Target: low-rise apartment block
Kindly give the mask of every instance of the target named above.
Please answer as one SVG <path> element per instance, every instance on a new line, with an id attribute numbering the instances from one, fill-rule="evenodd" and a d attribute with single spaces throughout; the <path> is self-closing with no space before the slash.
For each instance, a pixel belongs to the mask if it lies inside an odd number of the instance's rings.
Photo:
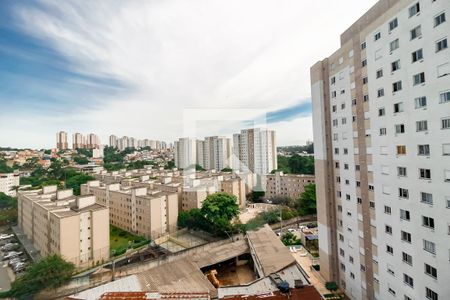
<path id="1" fill-rule="evenodd" d="M 57 190 L 57 186 L 46 186 L 39 190 L 19 191 L 18 196 L 18 225 L 42 256 L 56 254 L 61 255 L 64 259 L 73 263 L 78 267 L 84 267 L 100 263 L 109 259 L 109 209 L 104 205 L 96 203 L 94 196 L 74 196 L 72 190 Z"/>
<path id="2" fill-rule="evenodd" d="M 119 183 L 111 184 L 104 184 L 99 181 L 91 181 L 81 186 L 81 191 L 82 195 L 94 195 L 98 203 L 109 207 L 110 218 L 111 224 L 125 230 L 150 239 L 155 239 L 171 231 L 176 228 L 178 213 L 178 197 L 177 193 L 166 192 L 155 190 L 151 190 L 146 187 L 127 187 L 123 186 Z"/>
<path id="3" fill-rule="evenodd" d="M 266 185 L 265 196 L 269 198 L 277 196 L 281 196 L 286 197 L 293 199 L 297 199 L 304 191 L 304 186 L 315 183 L 315 179 L 314 175 L 294 174 L 283 174 L 283 172 L 277 172 L 274 174 L 270 174 L 266 176 Z"/>
<path id="4" fill-rule="evenodd" d="M 17 188 L 20 184 L 20 177 L 18 173 L 0 173 L 0 192 L 12 197 L 16 196 L 15 186 Z"/>

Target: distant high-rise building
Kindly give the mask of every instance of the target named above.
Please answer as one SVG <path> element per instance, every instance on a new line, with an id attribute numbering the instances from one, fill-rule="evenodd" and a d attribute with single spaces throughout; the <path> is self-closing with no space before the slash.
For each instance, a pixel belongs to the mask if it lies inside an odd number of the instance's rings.
<path id="1" fill-rule="evenodd" d="M 450 0 L 380 0 L 340 36 L 340 48 L 328 57 L 311 67 L 315 169 L 319 239 L 320 271 L 326 281 L 334 281 L 344 290 L 349 299 L 396 299 L 400 300 L 425 299 L 433 300 L 450 299 L 450 286 L 447 282 L 450 274 L 450 75 L 448 40 L 450 36 L 450 22 L 446 19 L 450 10 Z"/>
<path id="2" fill-rule="evenodd" d="M 59 150 L 64 150 L 68 149 L 68 139 L 67 134 L 65 131 L 61 131 L 57 133 L 56 138 L 56 148 Z"/>
<path id="3" fill-rule="evenodd" d="M 196 158 L 197 158 L 196 147 L 196 140 L 191 138 L 181 138 L 177 141 L 175 141 L 174 153 L 174 157 L 175 165 L 179 168 L 184 169 L 194 165 L 197 163 Z"/>
<path id="4" fill-rule="evenodd" d="M 219 171 L 227 167 L 231 167 L 231 143 L 229 138 L 216 136 L 206 137 L 203 143 L 202 142 L 203 149 L 201 149 L 202 154 L 201 162 L 204 168 L 208 170 L 214 169 Z M 199 153 L 200 149 L 196 149 Z"/>
<path id="5" fill-rule="evenodd" d="M 93 133 L 89 133 L 91 134 L 88 134 L 86 143 L 87 145 L 85 146 L 89 149 L 92 149 L 97 148 L 97 150 L 100 146 L 100 141 L 99 136 Z"/>
<path id="6" fill-rule="evenodd" d="M 85 138 L 82 134 L 78 133 L 74 133 L 72 136 L 72 148 L 75 149 L 79 149 L 84 148 L 86 147 L 86 143 Z"/>
<path id="7" fill-rule="evenodd" d="M 113 135 L 110 135 L 109 138 L 109 146 L 112 147 L 117 148 L 118 144 L 117 136 Z"/>
<path id="8" fill-rule="evenodd" d="M 238 169 L 242 171 L 251 171 L 258 174 L 267 174 L 277 168 L 276 136 L 275 131 L 257 128 L 251 129 L 242 130 L 240 134 L 233 134 L 233 161 L 239 160 L 233 167 L 234 169 Z"/>

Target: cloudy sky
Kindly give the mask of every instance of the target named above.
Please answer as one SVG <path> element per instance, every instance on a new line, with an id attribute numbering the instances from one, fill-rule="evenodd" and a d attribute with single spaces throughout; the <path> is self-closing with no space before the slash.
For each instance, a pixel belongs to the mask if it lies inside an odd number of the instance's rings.
<path id="1" fill-rule="evenodd" d="M 0 7 L 0 146 L 29 147 L 54 147 L 56 131 L 63 130 L 69 132 L 98 133 L 105 144 L 109 134 L 123 135 L 171 141 L 186 134 L 186 126 L 194 124 L 196 135 L 231 134 L 251 123 L 265 123 L 277 131 L 279 145 L 303 144 L 312 137 L 309 69 L 311 65 L 335 51 L 339 45 L 339 35 L 377 1 L 375 0 L 171 0 L 158 1 L 154 0 L 62 1 L 18 1 L 3 1 Z"/>

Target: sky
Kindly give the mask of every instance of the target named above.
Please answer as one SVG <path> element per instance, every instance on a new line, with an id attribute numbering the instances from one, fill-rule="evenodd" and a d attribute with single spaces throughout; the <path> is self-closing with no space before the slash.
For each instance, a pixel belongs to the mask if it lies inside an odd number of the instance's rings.
<path id="1" fill-rule="evenodd" d="M 97 133 L 106 145 L 109 134 L 161 140 L 169 142 L 193 132 L 199 137 L 211 135 L 231 135 L 253 124 L 276 130 L 278 145 L 297 145 L 312 140 L 311 99 L 309 69 L 316 62 L 328 56 L 338 49 L 340 34 L 374 4 L 377 0 L 244 0 L 139 0 L 75 1 L 17 0 L 1 2 L 0 11 L 0 146 L 44 148 L 55 147 L 57 131 L 63 130 L 69 133 L 69 145 L 72 133 Z"/>

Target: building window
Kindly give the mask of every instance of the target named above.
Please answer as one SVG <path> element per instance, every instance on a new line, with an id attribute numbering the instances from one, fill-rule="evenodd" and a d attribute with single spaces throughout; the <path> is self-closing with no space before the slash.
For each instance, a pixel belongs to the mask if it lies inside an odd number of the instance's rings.
<path id="1" fill-rule="evenodd" d="M 410 221 L 410 212 L 407 210 L 400 209 L 400 218 L 403 220 Z"/>
<path id="2" fill-rule="evenodd" d="M 437 279 L 437 269 L 427 264 L 424 264 L 425 270 L 425 274 L 426 274 L 434 278 L 435 279 Z"/>
<path id="3" fill-rule="evenodd" d="M 424 144 L 422 145 L 418 145 L 418 155 L 421 156 L 429 156 L 430 154 L 430 146 L 428 144 Z"/>
<path id="4" fill-rule="evenodd" d="M 415 108 L 417 109 L 421 108 L 425 108 L 427 105 L 427 98 L 424 96 L 420 97 L 415 98 Z"/>
<path id="5" fill-rule="evenodd" d="M 435 227 L 434 223 L 434 219 L 430 217 L 422 216 L 422 225 L 429 228 L 434 229 Z"/>
<path id="6" fill-rule="evenodd" d="M 363 77 L 362 81 L 364 85 L 368 83 L 368 77 Z"/>
<path id="7" fill-rule="evenodd" d="M 412 54 L 412 63 L 419 61 L 423 59 L 423 49 L 419 49 L 415 51 Z"/>
<path id="8" fill-rule="evenodd" d="M 413 85 L 418 85 L 424 83 L 425 83 L 425 73 L 423 72 L 420 73 L 413 76 Z"/>
<path id="9" fill-rule="evenodd" d="M 407 175 L 407 171 L 406 167 L 397 167 L 397 175 L 401 177 L 406 177 Z"/>
<path id="10" fill-rule="evenodd" d="M 384 206 L 384 211 L 385 213 L 390 215 L 392 211 L 391 207 L 387 206 Z"/>
<path id="11" fill-rule="evenodd" d="M 396 18 L 394 19 L 393 20 L 389 22 L 389 31 L 391 31 L 398 27 L 398 19 Z"/>
<path id="12" fill-rule="evenodd" d="M 447 143 L 442 145 L 443 155 L 445 156 L 449 156 L 450 154 L 450 143 Z"/>
<path id="13" fill-rule="evenodd" d="M 399 124 L 395 125 L 395 130 L 396 134 L 400 134 L 405 133 L 405 128 L 404 124 Z"/>
<path id="14" fill-rule="evenodd" d="M 385 89 L 381 88 L 377 90 L 377 97 L 379 98 L 384 96 L 384 90 Z"/>
<path id="15" fill-rule="evenodd" d="M 429 169 L 419 168 L 419 178 L 422 179 L 431 179 L 431 170 Z"/>
<path id="16" fill-rule="evenodd" d="M 385 114 L 385 108 L 379 108 L 378 112 L 378 116 L 384 116 Z"/>
<path id="17" fill-rule="evenodd" d="M 366 102 L 369 100 L 369 95 L 364 95 L 363 97 L 363 101 Z"/>
<path id="18" fill-rule="evenodd" d="M 398 81 L 394 83 L 393 84 L 393 92 L 397 92 L 402 90 L 402 81 Z"/>
<path id="19" fill-rule="evenodd" d="M 397 151 L 397 155 L 406 155 L 406 146 L 404 145 L 399 145 L 397 146 L 396 147 Z"/>
<path id="20" fill-rule="evenodd" d="M 394 113 L 398 113 L 403 112 L 404 108 L 403 110 L 403 102 L 398 102 L 400 103 L 395 103 L 394 106 Z"/>
<path id="21" fill-rule="evenodd" d="M 383 77 L 383 71 L 384 70 L 380 69 L 376 71 L 376 77 L 377 79 Z"/>
<path id="22" fill-rule="evenodd" d="M 420 121 L 416 121 L 416 130 L 417 132 L 426 131 L 428 130 L 427 120 L 422 120 Z"/>
<path id="23" fill-rule="evenodd" d="M 380 135 L 381 136 L 386 135 L 386 128 L 381 128 L 379 129 Z"/>
<path id="24" fill-rule="evenodd" d="M 442 39 L 436 42 L 436 52 L 439 52 L 448 48 L 448 45 L 447 38 L 443 38 L 445 39 Z"/>
<path id="25" fill-rule="evenodd" d="M 388 225 L 385 225 L 385 233 L 390 234 L 388 235 L 392 235 L 392 227 Z"/>
<path id="26" fill-rule="evenodd" d="M 391 68 L 392 72 L 394 72 L 400 69 L 400 60 L 397 60 L 391 63 Z"/>
<path id="27" fill-rule="evenodd" d="M 361 45 L 361 50 L 365 49 L 366 47 L 366 42 L 362 42 Z"/>
<path id="28" fill-rule="evenodd" d="M 414 28 L 410 31 L 410 38 L 411 40 L 415 39 L 419 37 L 421 37 L 422 33 L 421 32 L 421 27 L 420 25 Z"/>
<path id="29" fill-rule="evenodd" d="M 360 63 L 362 63 L 362 67 L 366 67 L 367 65 L 367 60 L 365 59 Z"/>
<path id="30" fill-rule="evenodd" d="M 413 278 L 406 274 L 403 274 L 403 277 L 404 283 L 411 287 L 415 286 L 414 285 L 414 281 Z"/>
<path id="31" fill-rule="evenodd" d="M 336 80 L 337 79 L 333 76 L 331 79 L 331 84 L 335 84 Z"/>
<path id="32" fill-rule="evenodd" d="M 390 42 L 390 51 L 392 52 L 397 49 L 399 48 L 399 39 L 395 39 L 394 41 Z"/>
<path id="33" fill-rule="evenodd" d="M 424 192 L 421 192 L 421 202 L 427 204 L 431 204 L 429 205 L 433 204 L 433 199 L 432 194 Z"/>
<path id="34" fill-rule="evenodd" d="M 389 245 L 386 245 L 386 252 L 390 254 L 393 254 L 394 252 L 393 247 Z"/>
<path id="35" fill-rule="evenodd" d="M 446 118 L 441 119 L 441 128 L 444 129 L 449 129 L 450 127 L 450 117 L 446 117 Z"/>
<path id="36" fill-rule="evenodd" d="M 450 182 L 450 169 L 446 170 L 444 170 L 444 181 L 446 182 Z"/>
<path id="37" fill-rule="evenodd" d="M 432 254 L 436 254 L 436 250 L 435 243 L 424 239 L 423 242 L 423 244 L 424 250 Z"/>
<path id="38" fill-rule="evenodd" d="M 401 240 L 406 242 L 411 243 L 411 234 L 407 232 L 403 231 L 401 231 Z"/>
<path id="39" fill-rule="evenodd" d="M 409 8 L 409 17 L 413 17 L 414 16 L 420 12 L 420 3 L 418 2 L 416 3 L 412 6 Z"/>
<path id="40" fill-rule="evenodd" d="M 432 290 L 427 287 L 426 288 L 426 298 L 430 300 L 439 300 L 438 298 L 438 294 Z"/>
<path id="41" fill-rule="evenodd" d="M 376 34 L 375 32 L 374 39 L 375 41 L 379 40 L 381 37 L 381 32 L 377 32 Z"/>
<path id="42" fill-rule="evenodd" d="M 438 26 L 446 21 L 446 19 L 445 12 L 440 13 L 442 14 L 437 15 L 434 19 L 434 25 L 435 27 Z"/>
<path id="43" fill-rule="evenodd" d="M 402 252 L 402 261 L 410 265 L 412 265 L 412 256 L 404 252 Z"/>
<path id="44" fill-rule="evenodd" d="M 441 92 L 440 95 L 440 103 L 443 103 L 450 102 L 450 89 L 449 91 Z"/>

